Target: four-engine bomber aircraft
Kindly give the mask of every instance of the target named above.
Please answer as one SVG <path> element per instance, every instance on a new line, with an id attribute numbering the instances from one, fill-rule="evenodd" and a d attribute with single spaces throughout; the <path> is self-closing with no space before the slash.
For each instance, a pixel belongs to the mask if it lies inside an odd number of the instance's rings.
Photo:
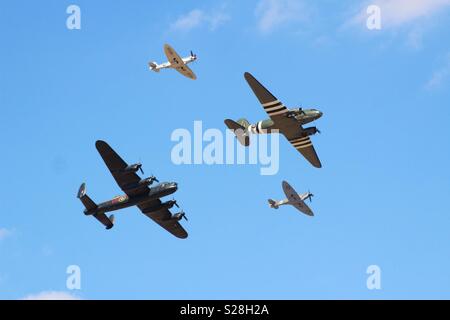
<path id="1" fill-rule="evenodd" d="M 97 204 L 86 194 L 86 188 L 84 182 L 81 186 L 78 193 L 78 197 L 82 202 L 85 207 L 84 213 L 87 215 L 92 215 L 110 230 L 114 224 L 114 216 L 107 217 L 105 213 L 136 205 L 147 216 L 178 238 L 187 238 L 188 234 L 180 224 L 179 222 L 182 218 L 187 219 L 183 211 L 172 215 L 169 210 L 174 206 L 178 206 L 175 200 L 170 200 L 162 203 L 160 199 L 177 191 L 178 185 L 174 182 L 166 182 L 160 183 L 154 187 L 150 187 L 154 181 L 159 182 L 154 176 L 148 178 L 142 179 L 137 175 L 137 171 L 143 172 L 141 163 L 129 165 L 105 142 L 100 140 L 95 143 L 97 149 L 116 181 L 125 194 L 103 203 Z"/>
<path id="2" fill-rule="evenodd" d="M 268 200 L 270 208 L 278 209 L 282 205 L 291 205 L 293 206 L 303 213 L 310 216 L 314 216 L 314 215 L 310 208 L 305 204 L 304 200 L 309 199 L 311 202 L 311 198 L 315 195 L 309 192 L 302 194 L 298 194 L 285 180 L 282 183 L 283 190 L 287 198 L 281 201 L 277 201 L 270 199 Z"/>
<path id="3" fill-rule="evenodd" d="M 158 72 L 162 69 L 168 68 L 172 68 L 176 70 L 185 76 L 195 81 L 196 76 L 193 72 L 187 65 L 187 64 L 197 60 L 197 56 L 191 51 L 189 57 L 181 58 L 173 48 L 169 45 L 165 43 L 164 48 L 165 55 L 167 56 L 168 62 L 163 63 L 158 65 L 156 62 L 149 62 L 149 68 L 153 71 Z"/>
<path id="4" fill-rule="evenodd" d="M 300 108 L 292 109 L 287 108 L 259 82 L 248 72 L 243 75 L 270 118 L 252 125 L 245 119 L 240 119 L 236 122 L 230 119 L 224 120 L 227 127 L 234 132 L 241 145 L 248 146 L 250 142 L 249 133 L 258 134 L 270 133 L 273 131 L 282 133 L 295 148 L 315 167 L 319 168 L 322 166 L 309 136 L 313 135 L 321 132 L 315 127 L 304 128 L 301 126 L 316 120 L 322 116 L 322 112 L 315 109 L 304 109 Z"/>

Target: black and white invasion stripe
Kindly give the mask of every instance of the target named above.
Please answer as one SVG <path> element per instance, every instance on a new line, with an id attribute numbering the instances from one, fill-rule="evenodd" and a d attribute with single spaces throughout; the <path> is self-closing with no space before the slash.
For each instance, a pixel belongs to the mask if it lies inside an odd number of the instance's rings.
<path id="1" fill-rule="evenodd" d="M 292 145 L 298 150 L 312 146 L 312 143 L 309 137 L 307 136 L 308 137 L 303 137 L 291 139 L 289 140 Z"/>
<path id="2" fill-rule="evenodd" d="M 287 112 L 287 108 L 278 100 L 276 100 L 266 103 L 262 104 L 262 105 L 267 113 L 270 115 L 268 116 L 274 116 L 282 114 Z"/>

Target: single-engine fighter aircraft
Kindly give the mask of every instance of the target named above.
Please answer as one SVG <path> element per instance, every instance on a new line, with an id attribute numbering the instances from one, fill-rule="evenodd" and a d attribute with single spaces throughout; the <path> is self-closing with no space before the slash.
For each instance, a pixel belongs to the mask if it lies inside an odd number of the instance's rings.
<path id="1" fill-rule="evenodd" d="M 125 195 L 115 197 L 112 200 L 97 204 L 86 194 L 86 187 L 84 183 L 81 186 L 78 193 L 78 197 L 86 208 L 84 211 L 85 215 L 92 215 L 104 225 L 107 229 L 111 229 L 114 224 L 114 215 L 108 217 L 105 213 L 136 205 L 144 214 L 153 220 L 162 227 L 178 238 L 187 238 L 188 235 L 179 222 L 182 218 L 187 219 L 183 211 L 173 214 L 168 210 L 174 206 L 179 207 L 176 200 L 170 200 L 162 203 L 160 199 L 177 191 L 178 185 L 174 182 L 166 182 L 160 183 L 150 188 L 154 181 L 159 182 L 157 178 L 153 176 L 148 178 L 142 179 L 137 175 L 137 171 L 143 172 L 141 163 L 129 165 L 105 142 L 100 140 L 96 142 L 96 147 L 120 188 L 125 192 Z"/>
<path id="2" fill-rule="evenodd" d="M 189 57 L 181 58 L 173 48 L 169 45 L 165 43 L 164 48 L 165 55 L 167 56 L 168 62 L 163 63 L 158 65 L 156 62 L 150 62 L 148 63 L 150 70 L 158 72 L 162 69 L 168 68 L 172 68 L 176 70 L 185 76 L 195 81 L 196 76 L 193 71 L 186 65 L 196 60 L 198 56 L 191 51 Z"/>
<path id="3" fill-rule="evenodd" d="M 270 199 L 268 200 L 270 208 L 278 209 L 282 205 L 291 205 L 293 206 L 303 213 L 310 216 L 314 216 L 314 215 L 310 208 L 305 204 L 304 200 L 309 199 L 311 202 L 311 198 L 315 195 L 309 192 L 302 194 L 298 194 L 285 180 L 282 183 L 283 190 L 287 198 L 286 200 L 277 201 Z"/>
<path id="4" fill-rule="evenodd" d="M 257 80 L 251 74 L 247 72 L 243 75 L 256 96 L 271 119 L 260 121 L 252 125 L 244 118 L 240 119 L 236 122 L 230 119 L 224 120 L 227 127 L 234 132 L 239 142 L 244 146 L 248 146 L 250 142 L 249 136 L 251 133 L 256 134 L 261 134 L 270 133 L 274 131 L 282 133 L 295 148 L 315 167 L 319 168 L 322 166 L 309 136 L 313 135 L 321 132 L 315 127 L 304 128 L 301 126 L 316 120 L 322 116 L 322 112 L 315 109 L 304 109 L 302 108 L 288 109 Z"/>

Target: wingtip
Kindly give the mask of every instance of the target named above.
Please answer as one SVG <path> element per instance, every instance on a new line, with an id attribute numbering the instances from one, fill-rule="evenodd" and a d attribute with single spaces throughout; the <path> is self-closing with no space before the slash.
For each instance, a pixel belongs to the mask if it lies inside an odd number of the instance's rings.
<path id="1" fill-rule="evenodd" d="M 105 141 L 101 140 L 97 140 L 95 144 L 95 145 L 98 151 L 101 147 L 102 148 L 106 146 L 108 146 L 108 145 Z"/>

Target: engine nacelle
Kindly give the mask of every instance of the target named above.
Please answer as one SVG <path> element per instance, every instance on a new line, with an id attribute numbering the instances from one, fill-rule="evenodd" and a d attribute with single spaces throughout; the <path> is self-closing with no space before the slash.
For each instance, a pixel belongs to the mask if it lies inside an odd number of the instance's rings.
<path id="1" fill-rule="evenodd" d="M 157 206 L 151 207 L 146 209 L 142 211 L 144 214 L 166 209 L 171 209 L 176 203 L 176 201 L 174 200 L 171 200 L 164 202 Z M 181 215 L 181 218 L 177 220 L 179 220 L 183 217 Z M 173 215 L 172 219 L 174 217 Z"/>
<path id="2" fill-rule="evenodd" d="M 174 214 L 172 217 L 173 220 L 179 221 L 184 218 L 185 219 L 187 220 L 185 216 L 185 213 L 184 212 L 181 212 Z"/>
<path id="3" fill-rule="evenodd" d="M 142 165 L 139 163 L 135 164 L 133 164 L 126 167 L 123 171 L 128 172 L 137 172 L 140 168 Z"/>
<path id="4" fill-rule="evenodd" d="M 303 129 L 303 132 L 304 136 L 309 136 L 319 133 L 319 130 L 315 127 L 310 127 Z"/>
<path id="5" fill-rule="evenodd" d="M 126 190 L 128 191 L 132 190 L 137 189 L 143 186 L 148 186 L 152 184 L 155 180 L 155 178 L 153 177 L 148 177 L 150 178 L 141 179 L 139 182 L 127 185 L 123 187 L 125 191 Z"/>

